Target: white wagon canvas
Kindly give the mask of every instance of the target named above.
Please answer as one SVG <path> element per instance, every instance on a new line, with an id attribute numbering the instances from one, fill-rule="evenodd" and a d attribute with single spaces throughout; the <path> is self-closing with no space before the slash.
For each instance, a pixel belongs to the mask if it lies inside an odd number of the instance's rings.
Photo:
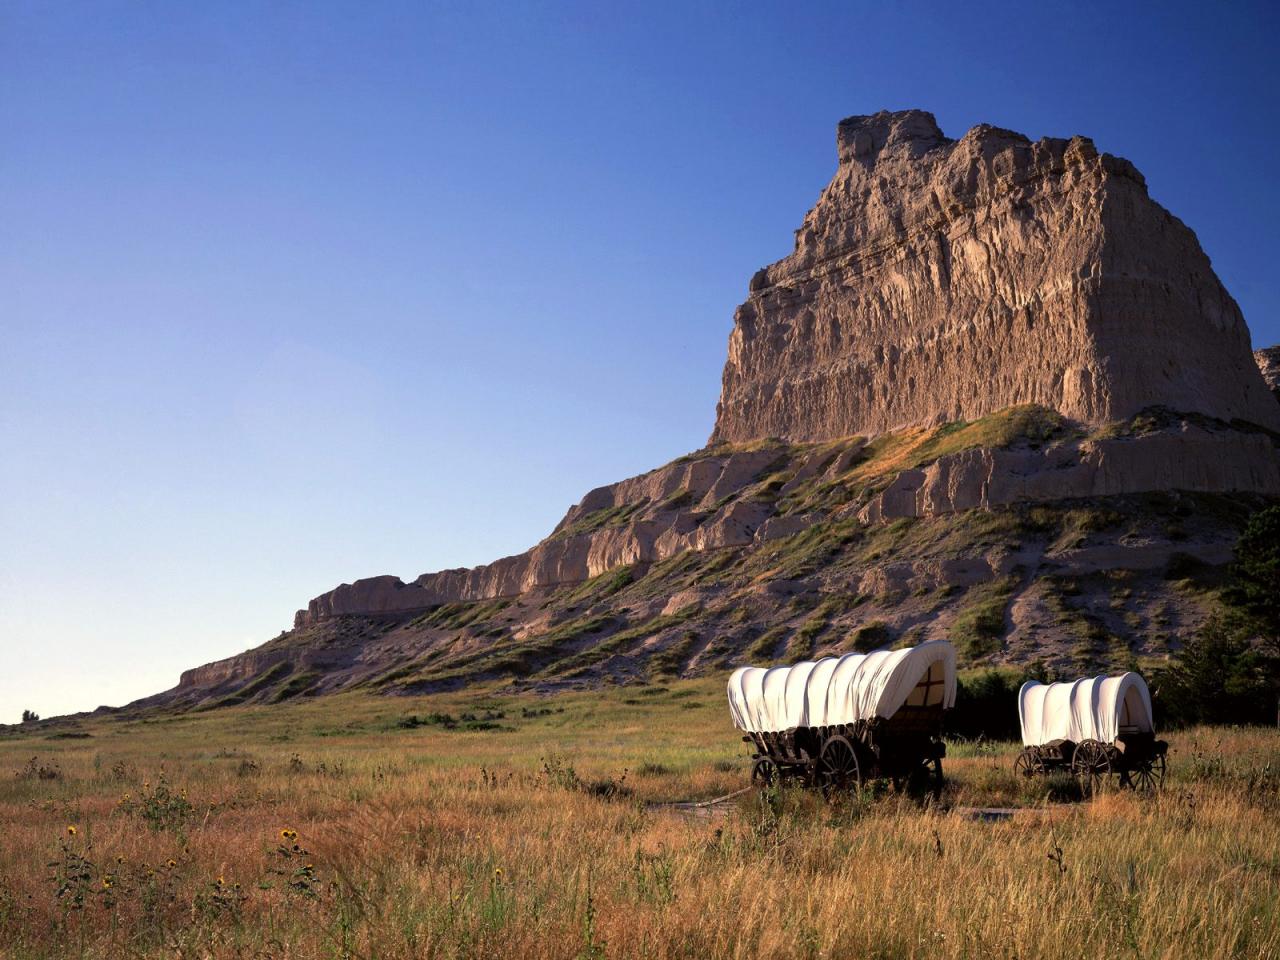
<path id="1" fill-rule="evenodd" d="M 1018 707 L 1024 748 L 1015 761 L 1015 771 L 1024 778 L 1068 768 L 1079 779 L 1083 790 L 1088 794 L 1114 776 L 1120 785 L 1146 791 L 1157 789 L 1163 782 L 1167 744 L 1156 738 L 1150 692 L 1141 675 L 1129 672 L 1120 675 L 1046 684 L 1030 681 L 1020 688 Z"/>
<path id="2" fill-rule="evenodd" d="M 728 699 L 732 720 L 756 749 L 753 759 L 753 781 L 768 784 L 784 778 L 795 778 L 830 791 L 857 786 L 870 777 L 887 777 L 899 786 L 919 786 L 938 793 L 942 785 L 942 756 L 941 725 L 944 712 L 954 706 L 956 691 L 955 650 L 948 641 L 932 641 L 910 648 L 850 654 L 773 668 L 741 667 L 728 678 Z"/>

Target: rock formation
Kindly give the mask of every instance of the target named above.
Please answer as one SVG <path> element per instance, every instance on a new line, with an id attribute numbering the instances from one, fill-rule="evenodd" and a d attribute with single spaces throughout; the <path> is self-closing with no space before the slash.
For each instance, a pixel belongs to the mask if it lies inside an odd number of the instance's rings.
<path id="1" fill-rule="evenodd" d="M 266 703 L 345 688 L 418 693 L 495 677 L 546 685 L 697 672 L 751 659 L 798 658 L 906 638 L 954 637 L 968 662 L 1050 661 L 1076 669 L 1101 669 L 1112 654 L 1163 656 L 1207 615 L 1200 594 L 1174 585 L 1225 560 L 1250 513 L 1280 496 L 1280 408 L 1267 389 L 1280 390 L 1280 348 L 1250 356 L 1249 331 L 1190 230 L 1148 198 L 1142 177 L 1128 162 L 1097 152 L 1086 138 L 1037 141 L 985 125 L 949 141 L 926 112 L 853 117 L 838 126 L 839 169 L 798 232 L 795 253 L 756 274 L 735 317 L 712 444 L 661 468 L 589 492 L 545 539 L 527 551 L 477 568 L 355 580 L 312 599 L 289 632 L 250 652 L 185 672 L 178 687 L 139 706 Z"/>
<path id="2" fill-rule="evenodd" d="M 1280 401 L 1280 345 L 1270 347 L 1255 351 L 1254 358 L 1266 384 L 1278 401 Z"/>
<path id="3" fill-rule="evenodd" d="M 986 509 L 1018 503 L 1105 497 L 1131 493 L 1175 490 L 1205 492 L 1253 492 L 1267 494 L 1280 492 L 1280 458 L 1270 437 L 1261 433 L 1242 435 L 1234 431 L 1210 431 L 1184 421 L 1178 428 L 1134 438 L 1108 438 L 1055 446 L 1045 450 L 1005 450 L 975 449 L 941 457 L 924 468 L 904 470 L 858 513 L 864 523 L 901 517 L 930 517 L 967 509 Z"/>
<path id="4" fill-rule="evenodd" d="M 389 575 L 357 580 L 313 599 L 294 619 L 297 629 L 335 615 L 400 613 L 578 583 L 624 565 L 660 561 L 685 551 L 745 545 L 795 533 L 809 521 L 742 494 L 768 466 L 796 457 L 796 450 L 716 451 L 715 446 L 772 436 L 805 443 L 973 419 L 1020 404 L 1039 404 L 1085 425 L 1124 420 L 1153 407 L 1213 418 L 1217 428 L 1185 423 L 1160 435 L 1060 445 L 1052 450 L 970 450 L 903 473 L 859 509 L 864 522 L 1015 503 L 1162 490 L 1280 493 L 1280 467 L 1267 436 L 1219 429 L 1234 418 L 1280 432 L 1280 413 L 1249 354 L 1249 330 L 1189 229 L 1148 197 L 1141 173 L 1082 138 L 1038 140 L 982 124 L 957 141 L 945 138 L 928 112 L 907 111 L 844 119 L 837 128 L 839 169 L 796 235 L 796 251 L 751 279 L 749 300 L 737 309 L 711 450 L 644 475 L 593 490 L 535 548 L 484 566 L 425 574 L 408 583 Z M 845 470 L 861 447 L 845 447 Z"/>
<path id="5" fill-rule="evenodd" d="M 1238 307 L 1215 275 L 1193 232 L 1149 197 L 1143 178 L 1130 162 L 1098 151 L 1087 138 L 1029 140 L 1020 134 L 981 124 L 956 141 L 943 136 L 931 114 L 915 110 L 846 118 L 837 129 L 838 170 L 796 233 L 794 253 L 757 273 L 735 318 L 712 443 L 768 437 L 815 440 L 977 417 L 1012 405 L 1038 403 L 1086 424 L 1125 419 L 1152 404 L 1280 429 L 1280 409 L 1271 403 L 1249 357 L 1249 335 Z"/>
<path id="6" fill-rule="evenodd" d="M 771 512 L 762 504 L 729 502 L 746 487 L 780 454 L 775 450 L 686 458 L 643 475 L 593 490 L 571 509 L 550 536 L 526 552 L 471 569 L 457 569 L 425 574 L 407 584 L 395 576 L 379 576 L 344 584 L 316 598 L 295 616 L 295 629 L 331 616 L 352 613 L 389 613 L 419 610 L 445 603 L 513 596 L 530 590 L 580 582 L 620 566 L 664 559 L 679 552 L 749 544 Z"/>

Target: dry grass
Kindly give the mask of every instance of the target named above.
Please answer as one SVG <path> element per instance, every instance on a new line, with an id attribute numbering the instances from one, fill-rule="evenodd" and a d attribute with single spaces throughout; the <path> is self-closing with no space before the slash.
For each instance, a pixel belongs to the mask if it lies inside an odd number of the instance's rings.
<path id="1" fill-rule="evenodd" d="M 1111 793 L 1089 804 L 1051 803 L 1011 779 L 1009 745 L 953 745 L 944 810 L 879 791 L 833 806 L 803 793 L 751 796 L 723 820 L 691 820 L 645 803 L 725 793 L 745 783 L 744 750 L 728 723 L 718 683 L 686 682 L 669 686 L 575 693 L 549 699 L 453 695 L 412 701 L 343 696 L 272 708 L 235 708 L 188 717 L 85 722 L 83 739 L 49 739 L 37 733 L 0 740 L 0 949 L 4 958 L 60 956 L 429 957 L 1280 957 L 1280 735 L 1272 731 L 1201 730 L 1175 736 L 1170 786 L 1153 802 Z M 975 822 L 945 805 L 1025 805 L 1027 811 L 1002 823 Z"/>

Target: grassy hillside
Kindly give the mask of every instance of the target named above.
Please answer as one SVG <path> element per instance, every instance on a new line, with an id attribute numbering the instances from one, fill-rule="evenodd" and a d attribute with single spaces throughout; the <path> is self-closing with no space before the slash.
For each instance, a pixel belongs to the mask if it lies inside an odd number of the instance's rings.
<path id="1" fill-rule="evenodd" d="M 1084 441 L 1226 427 L 1158 411 L 1088 436 L 1053 412 L 1028 406 L 1011 408 L 973 422 L 899 431 L 865 442 L 861 437 L 804 446 L 769 440 L 698 451 L 595 499 L 605 507 L 571 511 L 548 542 L 574 541 L 579 573 L 639 555 L 664 559 L 613 566 L 595 577 L 491 599 L 409 607 L 398 613 L 332 616 L 311 621 L 237 658 L 194 671 L 180 688 L 142 705 L 206 709 L 248 703 L 270 704 L 353 689 L 412 696 L 499 681 L 518 691 L 712 676 L 743 662 L 774 663 L 939 638 L 952 639 L 968 666 L 1012 664 L 1062 676 L 1165 661 L 1213 610 L 1233 543 L 1251 515 L 1269 502 L 1258 495 L 1167 492 L 1038 502 L 871 523 L 870 503 L 904 471 L 968 450 L 1052 451 L 1056 468 L 1076 462 Z"/>
<path id="2" fill-rule="evenodd" d="M 446 605 L 408 617 L 340 617 L 288 633 L 256 650 L 239 676 L 177 693 L 175 703 L 206 708 L 247 702 L 272 703 L 352 688 L 411 696 L 495 680 L 542 690 L 604 682 L 634 682 L 716 675 L 735 664 L 781 662 L 935 638 L 953 639 L 966 665 L 1041 664 L 1062 675 L 1165 660 L 1212 610 L 1224 570 L 1197 558 L 1195 548 L 1208 542 L 1223 556 L 1257 504 L 1247 497 L 1169 494 L 980 511 L 868 526 L 848 517 L 823 521 L 793 536 L 759 546 L 684 553 L 660 563 L 619 567 L 584 583 L 497 600 Z M 1168 557 L 1150 569 L 1100 568 L 1086 560 L 1075 570 L 1060 559 L 1126 548 L 1128 544 L 1163 544 Z"/>
<path id="3" fill-rule="evenodd" d="M 137 718 L 105 717 L 5 733 L 0 739 L 0 951 L 5 958 L 153 956 L 395 957 L 974 957 L 1260 957 L 1280 954 L 1280 912 L 1274 892 L 1280 872 L 1280 733 L 1203 728 L 1173 735 L 1169 788 L 1153 801 L 1117 793 L 1079 804 L 1062 783 L 1019 785 L 1011 775 L 1012 744 L 951 744 L 948 791 L 937 808 L 879 789 L 831 805 L 805 793 L 746 794 L 726 817 L 690 817 L 653 803 L 720 796 L 747 784 L 745 748 L 731 728 L 718 678 L 536 697 L 482 691 L 405 699 L 346 694 L 289 704 Z M 1013 805 L 1023 809 L 1010 819 L 983 823 L 964 808 Z"/>

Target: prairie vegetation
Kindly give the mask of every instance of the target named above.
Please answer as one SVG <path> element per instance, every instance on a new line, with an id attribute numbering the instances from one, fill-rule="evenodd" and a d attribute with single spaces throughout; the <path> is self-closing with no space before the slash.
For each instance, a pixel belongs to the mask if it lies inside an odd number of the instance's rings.
<path id="1" fill-rule="evenodd" d="M 721 796 L 747 784 L 746 750 L 729 723 L 719 680 L 631 686 L 541 698 L 476 692 L 409 699 L 343 695 L 269 707 L 238 706 L 205 713 L 34 723 L 0 733 L 0 957 L 40 957 L 904 957 L 1280 957 L 1280 733 L 1259 729 L 1197 728 L 1173 734 L 1169 781 L 1154 800 L 1110 792 L 1088 804 L 1074 801 L 1069 781 L 1016 782 L 1011 773 L 1012 743 L 952 742 L 944 800 L 936 807 L 879 788 L 831 805 L 808 793 L 744 794 L 725 816 L 689 816 L 654 803 Z M 967 808 L 1020 807 L 1017 815 L 987 823 Z"/>

